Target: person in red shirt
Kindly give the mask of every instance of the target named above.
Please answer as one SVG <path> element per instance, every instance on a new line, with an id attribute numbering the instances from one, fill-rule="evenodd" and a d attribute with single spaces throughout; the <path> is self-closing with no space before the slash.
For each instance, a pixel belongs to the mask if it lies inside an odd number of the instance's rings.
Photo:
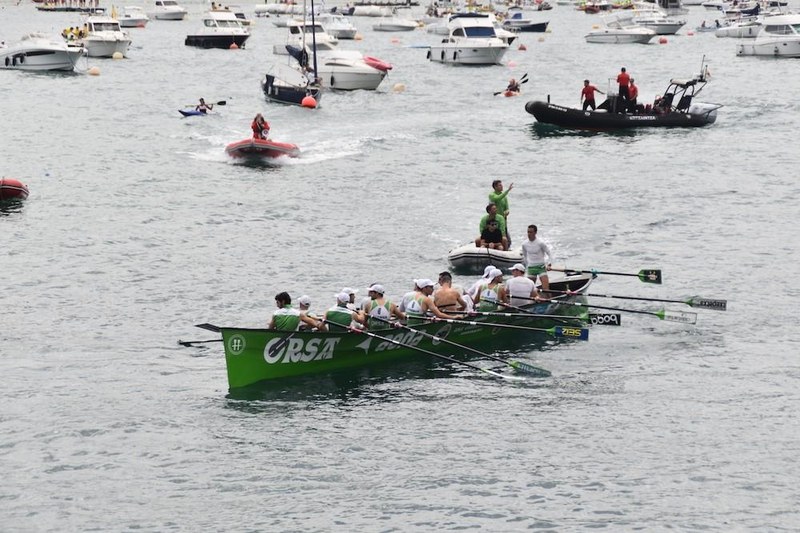
<path id="1" fill-rule="evenodd" d="M 628 89 L 629 110 L 634 113 L 637 111 L 637 107 L 638 87 L 635 85 L 633 77 L 632 79 L 631 77 Z"/>
<path id="2" fill-rule="evenodd" d="M 617 82 L 619 86 L 618 95 L 618 104 L 617 108 L 618 112 L 625 112 L 629 98 L 629 85 L 631 80 L 630 75 L 626 72 L 626 68 L 622 67 L 620 72 L 617 77 Z"/>
<path id="3" fill-rule="evenodd" d="M 265 120 L 261 113 L 258 113 L 255 117 L 251 124 L 251 128 L 253 132 L 253 138 L 258 139 L 267 139 L 270 129 L 269 123 Z"/>
<path id="4" fill-rule="evenodd" d="M 590 80 L 586 79 L 584 81 L 584 85 L 581 92 L 581 99 L 583 103 L 582 109 L 585 111 L 589 106 L 594 111 L 596 108 L 594 96 L 595 91 L 600 93 L 605 94 L 596 87 L 590 84 Z"/>

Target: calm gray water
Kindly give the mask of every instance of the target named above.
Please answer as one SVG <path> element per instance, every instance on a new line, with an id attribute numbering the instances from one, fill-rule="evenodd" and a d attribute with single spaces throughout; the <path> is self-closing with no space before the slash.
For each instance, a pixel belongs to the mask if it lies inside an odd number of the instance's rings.
<path id="1" fill-rule="evenodd" d="M 779 531 L 800 529 L 797 327 L 798 238 L 797 132 L 800 126 L 797 61 L 735 57 L 735 41 L 704 34 L 671 36 L 665 45 L 634 46 L 588 45 L 582 37 L 599 19 L 559 6 L 548 14 L 553 33 L 523 36 L 528 49 L 507 54 L 514 67 L 458 68 L 429 63 L 418 45 L 433 42 L 428 33 L 384 34 L 371 32 L 372 19 L 355 19 L 365 39 L 347 44 L 396 65 L 379 91 L 326 95 L 316 111 L 265 103 L 258 85 L 286 31 L 258 18 L 246 51 L 200 50 L 183 46 L 184 36 L 198 26 L 203 5 L 194 3 L 191 18 L 179 23 L 156 21 L 134 34 L 129 60 L 90 60 L 100 76 L 0 72 L 2 174 L 19 178 L 32 189 L 27 202 L 0 210 L 5 289 L 0 297 L 0 367 L 4 390 L 0 421 L 0 529 L 7 531 L 312 531 L 575 530 Z M 658 287 L 620 276 L 599 276 L 595 293 L 681 299 L 696 295 L 730 300 L 727 313 L 700 310 L 696 327 L 670 323 L 647 315 L 625 314 L 622 328 L 593 328 L 589 343 L 553 344 L 519 355 L 553 371 L 553 378 L 512 384 L 423 358 L 398 366 L 271 387 L 250 397 L 228 395 L 222 347 L 182 348 L 175 341 L 211 338 L 192 324 L 201 322 L 256 327 L 266 323 L 277 291 L 311 295 L 316 310 L 325 309 L 341 286 L 365 287 L 380 280 L 396 298 L 418 277 L 432 277 L 445 268 L 448 249 L 473 238 L 493 178 L 513 182 L 510 225 L 518 243 L 528 223 L 537 223 L 559 259 L 572 267 L 624 272 L 661 267 L 666 283 Z M 575 106 L 587 76 L 601 87 L 625 65 L 649 102 L 672 78 L 696 75 L 705 54 L 714 77 L 700 100 L 724 104 L 717 125 L 697 130 L 644 131 L 622 135 L 561 133 L 535 127 L 523 104 L 536 97 Z M 259 111 L 272 123 L 272 137 L 300 145 L 304 157 L 261 169 L 235 165 L 225 159 L 224 145 L 249 135 L 249 121 Z M 29 29 L 54 33 L 81 20 L 75 15 L 38 13 L 32 5 L 4 2 L 0 8 L 0 39 L 13 42 Z M 183 120 L 176 111 L 201 97 L 229 102 L 216 116 Z M 513 75 L 530 75 L 521 98 L 491 97 Z M 658 307 L 596 298 L 596 304 L 655 311 Z M 713 17 L 698 7 L 689 14 L 689 28 Z"/>

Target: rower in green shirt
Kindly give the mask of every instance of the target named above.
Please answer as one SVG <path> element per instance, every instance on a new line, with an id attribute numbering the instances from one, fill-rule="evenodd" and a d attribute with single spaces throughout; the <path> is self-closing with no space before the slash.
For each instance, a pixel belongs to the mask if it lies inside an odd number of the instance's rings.
<path id="1" fill-rule="evenodd" d="M 286 331 L 297 331 L 301 322 L 312 328 L 316 328 L 324 331 L 324 326 L 321 322 L 301 313 L 291 305 L 291 296 L 286 292 L 281 292 L 275 296 L 276 305 L 278 309 L 274 312 L 268 327 L 271 329 Z"/>

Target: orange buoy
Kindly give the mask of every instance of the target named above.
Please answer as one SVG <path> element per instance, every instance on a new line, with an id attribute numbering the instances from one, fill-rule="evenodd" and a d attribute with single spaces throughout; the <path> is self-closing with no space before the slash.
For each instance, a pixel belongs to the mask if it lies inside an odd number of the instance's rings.
<path id="1" fill-rule="evenodd" d="M 667 44 L 668 41 L 666 37 L 661 37 L 658 42 L 660 43 L 658 44 Z"/>
<path id="2" fill-rule="evenodd" d="M 693 36 L 694 34 L 694 32 L 692 31 L 688 31 L 687 34 L 689 36 Z"/>
<path id="3" fill-rule="evenodd" d="M 229 47 L 230 50 L 235 50 L 239 49 L 239 47 L 234 41 Z"/>
<path id="4" fill-rule="evenodd" d="M 524 44 L 520 44 L 518 48 L 518 50 L 522 51 L 526 51 L 527 49 L 527 48 Z"/>
<path id="5" fill-rule="evenodd" d="M 301 104 L 302 107 L 310 108 L 312 109 L 316 108 L 317 104 L 316 100 L 312 97 L 312 96 L 308 95 L 302 99 Z"/>

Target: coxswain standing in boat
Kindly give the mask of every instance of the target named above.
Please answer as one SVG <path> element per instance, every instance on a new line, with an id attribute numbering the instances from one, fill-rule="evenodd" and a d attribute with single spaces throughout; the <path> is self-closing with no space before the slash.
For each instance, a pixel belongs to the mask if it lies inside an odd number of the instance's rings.
<path id="1" fill-rule="evenodd" d="M 522 245 L 523 258 L 526 266 L 526 274 L 531 280 L 535 282 L 538 276 L 543 291 L 549 290 L 549 280 L 547 270 L 550 268 L 553 257 L 550 247 L 543 241 L 537 237 L 538 227 L 532 224 L 528 226 L 527 232 L 528 238 Z M 551 260 L 546 263 L 546 258 Z"/>
<path id="2" fill-rule="evenodd" d="M 595 86 L 590 84 L 590 80 L 585 79 L 581 93 L 582 109 L 585 111 L 589 106 L 593 111 L 597 109 L 596 108 L 594 93 L 598 92 L 601 94 L 606 94 L 601 91 Z"/>
<path id="3" fill-rule="evenodd" d="M 406 303 L 405 310 L 407 318 L 407 325 L 411 326 L 427 323 L 426 316 L 431 314 L 435 317 L 445 319 L 456 319 L 460 316 L 451 316 L 439 310 L 431 296 L 434 289 L 434 283 L 429 279 L 419 279 L 415 281 L 415 291 L 411 299 Z"/>
<path id="4" fill-rule="evenodd" d="M 505 282 L 506 293 L 504 301 L 513 306 L 520 306 L 529 304 L 531 299 L 537 299 L 538 293 L 534 281 L 525 276 L 526 272 L 525 265 L 518 263 L 509 268 L 512 274 L 512 278 Z"/>
<path id="5" fill-rule="evenodd" d="M 274 296 L 278 309 L 274 312 L 268 327 L 272 329 L 284 331 L 298 331 L 301 322 L 310 327 L 324 330 L 324 324 L 320 321 L 314 319 L 306 315 L 302 315 L 300 311 L 292 307 L 292 301 L 290 295 L 286 292 L 282 292 Z"/>
<path id="6" fill-rule="evenodd" d="M 498 213 L 503 216 L 505 227 L 504 234 L 507 240 L 507 245 L 510 246 L 511 242 L 510 236 L 508 233 L 508 217 L 510 212 L 509 207 L 508 195 L 514 187 L 513 181 L 509 186 L 508 189 L 504 191 L 502 180 L 497 179 L 492 182 L 492 192 L 490 192 L 488 196 L 490 203 L 494 203 L 496 205 Z"/>
<path id="7" fill-rule="evenodd" d="M 329 327 L 329 331 L 336 331 L 349 330 L 353 328 L 356 323 L 364 324 L 364 317 L 359 313 L 346 307 L 350 300 L 350 295 L 341 291 L 336 296 L 336 304 L 325 312 L 324 321 Z"/>
<path id="8" fill-rule="evenodd" d="M 631 79 L 629 74 L 627 72 L 625 67 L 622 67 L 620 72 L 617 77 L 618 89 L 618 99 L 617 112 L 622 113 L 627 109 L 629 98 L 629 87 Z"/>
<path id="9" fill-rule="evenodd" d="M 213 110 L 213 104 L 206 104 L 205 100 L 202 98 L 199 99 L 199 103 L 196 107 L 195 110 L 203 113 L 207 113 L 209 111 Z"/>
<path id="10" fill-rule="evenodd" d="M 258 113 L 255 117 L 251 124 L 251 128 L 253 132 L 253 138 L 258 139 L 267 140 L 270 130 L 270 124 L 265 120 L 261 113 Z"/>
<path id="11" fill-rule="evenodd" d="M 370 301 L 364 305 L 363 311 L 366 317 L 368 329 L 373 330 L 386 329 L 389 325 L 379 319 L 389 321 L 394 317 L 400 320 L 405 320 L 406 316 L 393 302 L 385 298 L 385 290 L 383 286 L 379 284 L 373 284 L 368 290 Z"/>
<path id="12" fill-rule="evenodd" d="M 452 287 L 452 276 L 449 271 L 444 271 L 439 274 L 438 280 L 439 288 L 435 289 L 433 296 L 435 305 L 440 309 L 455 310 L 463 310 L 467 308 L 467 304 L 462 297 L 461 292 Z"/>
<path id="13" fill-rule="evenodd" d="M 479 232 L 482 234 L 490 221 L 497 221 L 497 227 L 503 236 L 507 234 L 505 219 L 502 215 L 498 213 L 497 205 L 493 203 L 489 203 L 486 207 L 487 214 L 482 217 L 479 224 Z M 501 243 L 504 247 L 501 249 L 506 250 L 508 249 L 508 243 L 504 236 Z M 481 237 L 479 236 L 475 241 L 476 247 L 481 247 Z"/>

